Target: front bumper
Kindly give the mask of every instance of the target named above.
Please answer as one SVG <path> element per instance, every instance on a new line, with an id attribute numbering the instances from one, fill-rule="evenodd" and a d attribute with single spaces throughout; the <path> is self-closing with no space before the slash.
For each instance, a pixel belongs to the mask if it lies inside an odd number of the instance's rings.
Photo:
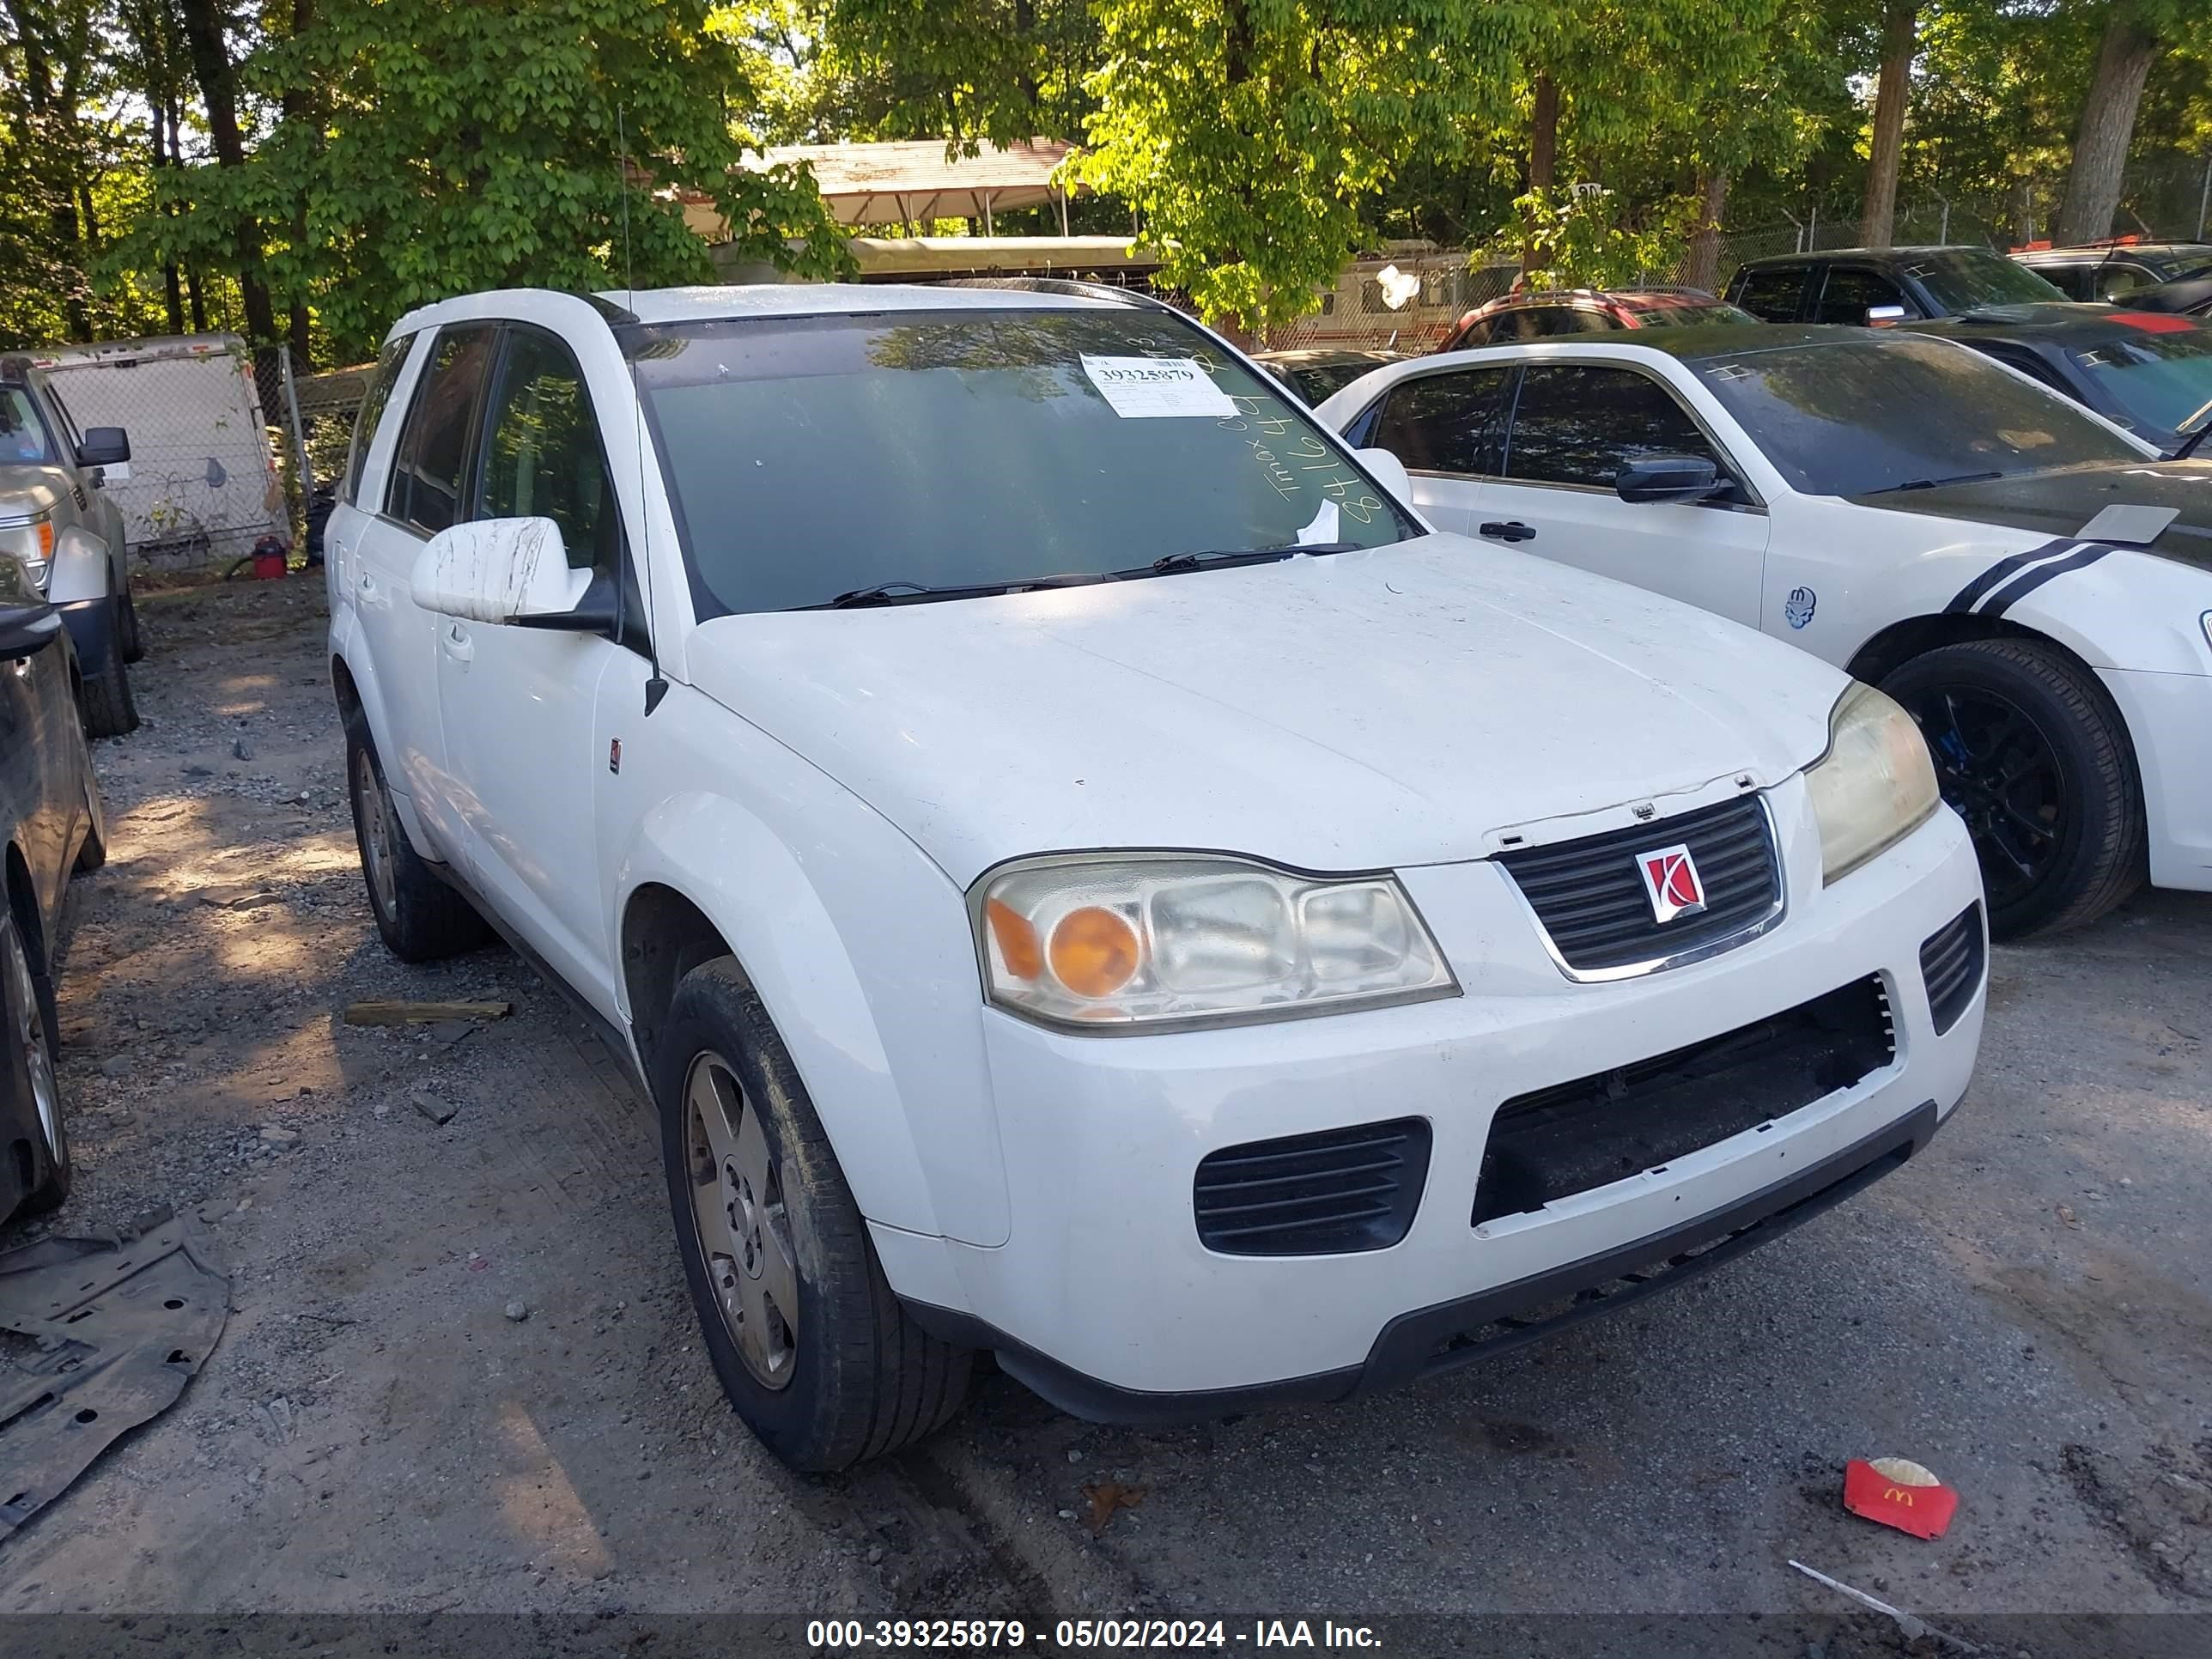
<path id="1" fill-rule="evenodd" d="M 115 622 L 115 608 L 111 599 L 106 597 L 57 605 L 70 633 L 78 657 L 82 674 L 88 678 L 97 678 L 121 662 Z"/>
<path id="2" fill-rule="evenodd" d="M 1921 944 L 1980 897 L 1979 874 L 1964 828 L 1948 811 L 1833 888 L 1820 887 L 1818 831 L 1798 781 L 1770 797 L 1788 890 L 1787 919 L 1769 935 L 1705 961 L 1616 984 L 1571 983 L 1555 967 L 1502 870 L 1486 861 L 1401 872 L 1463 987 L 1459 999 L 1271 1024 L 1106 1040 L 1054 1033 L 987 1012 L 987 1041 L 1012 1213 L 1007 1243 L 992 1249 L 872 1226 L 890 1281 L 927 1326 L 1000 1352 L 1010 1370 L 1077 1413 L 1131 1420 L 1210 1415 L 1263 1400 L 1340 1397 L 1494 1351 L 1450 1340 L 1498 1317 L 1691 1250 L 1723 1261 L 1848 1195 L 1923 1147 L 1967 1086 L 1979 1042 L 1983 994 L 1939 1036 L 1919 975 Z M 1494 1114 L 1511 1098 L 1732 1031 L 1855 981 L 1879 976 L 1895 1024 L 1894 1057 L 1846 1088 L 1642 1173 L 1476 1225 L 1471 1207 Z M 1425 1120 L 1432 1142 L 1420 1204 L 1403 1239 L 1386 1249 L 1349 1254 L 1243 1257 L 1206 1249 L 1193 1218 L 1193 1174 L 1208 1153 L 1242 1144 L 1407 1117 Z"/>

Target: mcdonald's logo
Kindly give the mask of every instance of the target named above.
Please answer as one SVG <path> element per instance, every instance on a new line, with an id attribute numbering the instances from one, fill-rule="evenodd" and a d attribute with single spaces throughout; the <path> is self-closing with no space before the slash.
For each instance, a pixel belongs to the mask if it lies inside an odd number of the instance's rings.
<path id="1" fill-rule="evenodd" d="M 1899 1503 L 1906 1507 L 1911 1507 L 1915 1501 L 1911 1489 L 1893 1486 L 1887 1488 L 1883 1494 L 1883 1501 Z"/>

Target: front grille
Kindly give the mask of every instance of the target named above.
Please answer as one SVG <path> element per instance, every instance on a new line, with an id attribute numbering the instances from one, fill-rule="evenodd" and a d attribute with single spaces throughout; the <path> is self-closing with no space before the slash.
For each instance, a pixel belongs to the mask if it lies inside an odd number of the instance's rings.
<path id="1" fill-rule="evenodd" d="M 1573 969 L 1593 972 L 1654 961 L 1728 939 L 1769 920 L 1780 905 L 1780 874 L 1768 818 L 1759 797 L 1747 794 L 1689 812 L 1567 842 L 1501 854 L 1498 858 L 1534 911 L 1560 957 Z M 1687 846 L 1705 890 L 1706 908 L 1664 924 L 1657 922 L 1638 867 L 1638 854 L 1679 845 Z"/>
<path id="2" fill-rule="evenodd" d="M 1403 1120 L 1243 1145 L 1212 1153 L 1200 1163 L 1194 1181 L 1194 1205 L 1200 1241 L 1210 1249 L 1226 1254 L 1259 1255 L 1346 1253 L 1388 1248 L 1404 1237 L 1419 1205 L 1431 1149 L 1430 1126 L 1421 1119 Z"/>
<path id="3" fill-rule="evenodd" d="M 1947 1033 L 1968 1007 L 1983 977 L 1985 953 L 1980 906 L 1978 902 L 1928 939 L 1920 949 L 1919 959 L 1931 1015 L 1937 1035 Z"/>
<path id="4" fill-rule="evenodd" d="M 1492 1122 L 1474 1194 L 1472 1224 L 1541 1208 L 1547 1203 L 1648 1170 L 1785 1115 L 1861 1080 L 1893 1058 L 1895 1040 L 1883 981 L 1872 976 L 1723 1035 L 1649 1059 L 1514 1097 L 1500 1107 Z"/>

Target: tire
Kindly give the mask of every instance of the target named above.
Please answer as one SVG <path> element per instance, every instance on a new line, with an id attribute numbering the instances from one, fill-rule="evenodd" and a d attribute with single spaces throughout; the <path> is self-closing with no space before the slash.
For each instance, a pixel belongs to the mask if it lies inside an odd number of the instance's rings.
<path id="1" fill-rule="evenodd" d="M 90 822 L 72 868 L 76 873 L 91 873 L 104 867 L 107 858 L 105 834 L 104 806 L 96 780 L 92 775 L 88 753 L 85 784 L 86 804 Z"/>
<path id="2" fill-rule="evenodd" d="M 362 718 L 356 713 L 346 720 L 349 794 L 365 885 L 378 930 L 388 950 L 403 962 L 421 963 L 443 959 L 480 947 L 489 941 L 492 931 L 467 900 L 441 880 L 415 850 L 392 805 L 381 767 Z"/>
<path id="3" fill-rule="evenodd" d="M 1881 688 L 1911 711 L 1928 738 L 1946 800 L 1966 818 L 1982 862 L 1993 938 L 2018 938 L 2084 926 L 2122 902 L 2147 878 L 2148 830 L 2136 762 L 2118 709 L 2094 673 L 2054 647 L 2033 640 L 1997 639 L 1944 646 L 1911 659 L 1887 677 Z"/>
<path id="4" fill-rule="evenodd" d="M 88 737 L 94 738 L 122 737 L 136 730 L 140 721 L 125 664 L 119 654 L 102 674 L 84 678 L 80 690 L 81 712 Z"/>
<path id="5" fill-rule="evenodd" d="M 123 594 L 119 613 L 118 635 L 122 661 L 126 664 L 135 664 L 143 659 L 146 651 L 143 633 L 135 609 L 135 599 L 126 582 Z"/>
<path id="6" fill-rule="evenodd" d="M 18 908 L 0 911 L 0 1062 L 10 1069 L 13 1085 L 32 1107 L 34 1121 L 33 1176 L 18 1212 L 41 1215 L 59 1207 L 70 1193 L 73 1175 L 64 1106 L 55 1066 L 58 1027 L 52 988 L 37 937 L 26 924 Z"/>
<path id="7" fill-rule="evenodd" d="M 653 1092 L 661 1114 L 665 1164 L 679 1253 L 710 1358 L 733 1407 L 769 1449 L 794 1470 L 827 1473 L 899 1449 L 941 1426 L 963 1404 L 970 1376 L 971 1353 L 929 1336 L 915 1323 L 888 1285 L 833 1151 L 787 1053 L 735 959 L 725 957 L 700 965 L 680 981 L 654 1050 Z M 721 1109 L 723 1132 L 710 1143 L 704 1114 Z M 694 1193 L 708 1192 L 703 1217 Z"/>

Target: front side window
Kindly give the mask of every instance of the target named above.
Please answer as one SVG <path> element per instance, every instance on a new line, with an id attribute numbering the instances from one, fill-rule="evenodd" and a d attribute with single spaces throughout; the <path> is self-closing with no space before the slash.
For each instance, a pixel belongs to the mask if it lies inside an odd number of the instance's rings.
<path id="1" fill-rule="evenodd" d="M 1701 429 L 1667 389 L 1642 373 L 1623 368 L 1565 365 L 1529 368 L 1525 375 L 1510 432 L 1505 475 L 1510 480 L 1613 489 L 1619 471 L 1632 460 L 1651 455 L 1688 455 L 1706 459 L 1725 470 Z"/>
<path id="2" fill-rule="evenodd" d="M 1875 332 L 1834 343 L 1750 350 L 1698 363 L 1698 376 L 1796 489 L 1808 494 L 1854 496 L 1887 490 L 2027 474 L 2083 463 L 2142 460 L 2142 453 L 2069 402 L 2008 374 L 1977 352 L 1950 343 L 1896 333 Z"/>
<path id="3" fill-rule="evenodd" d="M 413 334 L 389 340 L 381 351 L 357 415 L 340 497 L 349 502 L 354 502 L 382 414 L 414 342 Z"/>
<path id="4" fill-rule="evenodd" d="M 2212 331 L 2189 325 L 2184 319 L 2146 318 L 2160 325 L 2070 353 L 2073 362 L 2138 430 L 2161 434 L 2172 433 L 2212 403 Z"/>
<path id="5" fill-rule="evenodd" d="M 1953 248 L 1918 256 L 1905 269 L 1948 314 L 1984 307 L 2065 301 L 2069 296 L 2037 272 L 1991 249 Z"/>
<path id="6" fill-rule="evenodd" d="M 2097 274 L 2095 299 L 2111 301 L 2133 290 L 2156 284 L 2161 279 L 2142 267 L 2131 263 L 2116 262 L 2107 264 Z"/>
<path id="7" fill-rule="evenodd" d="M 1830 270 L 1814 319 L 1819 323 L 1863 325 L 1869 322 L 1869 311 L 1876 307 L 1901 307 L 1907 317 L 1917 317 L 1919 311 L 1893 283 L 1878 274 L 1861 270 L 1839 268 Z"/>
<path id="8" fill-rule="evenodd" d="M 1421 533 L 1283 386 L 1231 358 L 1173 313 L 1149 309 L 1003 306 L 715 321 L 627 328 L 623 334 L 680 520 L 696 607 L 702 617 L 814 606 L 892 590 L 1000 589 L 1053 580 L 1141 576 L 1175 555 L 1387 545 Z"/>
<path id="9" fill-rule="evenodd" d="M 1468 476 L 1497 472 L 1498 445 L 1503 425 L 1503 400 L 1514 371 L 1500 367 L 1424 375 L 1404 382 L 1390 390 L 1368 442 L 1396 454 L 1410 471 Z"/>
<path id="10" fill-rule="evenodd" d="M 1791 322 L 1796 319 L 1808 273 L 1804 267 L 1790 267 L 1751 271 L 1740 275 L 1730 297 L 1734 303 L 1759 320 L 1771 322 Z"/>
<path id="11" fill-rule="evenodd" d="M 27 387 L 20 385 L 0 385 L 0 464 L 52 465 L 56 455 L 43 422 Z"/>
<path id="12" fill-rule="evenodd" d="M 551 520 L 561 530 L 570 568 L 615 572 L 619 563 L 619 513 L 588 391 L 573 353 L 560 341 L 533 328 L 514 328 L 487 418 L 479 518 L 541 517 Z"/>
<path id="13" fill-rule="evenodd" d="M 428 534 L 447 529 L 459 520 L 466 494 L 466 469 L 495 335 L 490 325 L 466 325 L 444 330 L 437 338 L 400 435 L 387 497 L 387 514 Z"/>

